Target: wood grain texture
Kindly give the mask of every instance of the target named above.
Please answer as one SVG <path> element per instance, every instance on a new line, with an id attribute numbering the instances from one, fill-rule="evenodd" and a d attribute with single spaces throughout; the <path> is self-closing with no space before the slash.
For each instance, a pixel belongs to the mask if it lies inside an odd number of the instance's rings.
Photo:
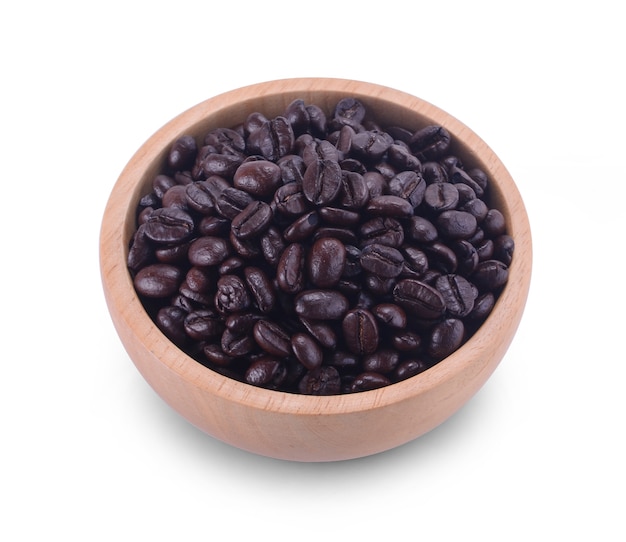
<path id="1" fill-rule="evenodd" d="M 294 461 L 334 461 L 366 456 L 393 448 L 421 436 L 443 422 L 465 404 L 487 380 L 502 359 L 518 327 L 529 290 L 532 264 L 531 232 L 523 200 L 509 172 L 485 142 L 458 120 L 433 105 L 408 94 L 382 86 L 361 82 L 337 79 L 304 78 L 275 81 L 242 88 L 208 99 L 178 116 L 153 135 L 135 154 L 122 172 L 112 191 L 103 216 L 100 239 L 100 259 L 102 284 L 113 323 L 128 354 L 144 378 L 169 405 L 194 425 L 211 435 L 232 445 L 258 454 Z M 492 181 L 493 197 L 507 220 L 509 232 L 516 241 L 516 249 L 507 284 L 492 313 L 477 333 L 459 350 L 426 372 L 402 382 L 377 390 L 342 396 L 315 397 L 265 390 L 240 383 L 211 371 L 184 354 L 163 335 L 147 315 L 135 293 L 126 265 L 129 240 L 133 231 L 136 204 L 160 168 L 171 143 L 182 134 L 201 135 L 213 128 L 238 124 L 251 112 L 261 111 L 268 117 L 281 114 L 289 103 L 297 98 L 322 106 L 328 112 L 341 97 L 359 97 L 382 125 L 398 124 L 413 129 L 428 123 L 445 125 L 457 142 L 454 152 L 487 171 Z"/>

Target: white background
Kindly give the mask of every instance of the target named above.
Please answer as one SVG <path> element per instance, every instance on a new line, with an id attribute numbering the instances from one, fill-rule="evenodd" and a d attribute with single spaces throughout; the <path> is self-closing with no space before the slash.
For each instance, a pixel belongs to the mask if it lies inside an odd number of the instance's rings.
<path id="1" fill-rule="evenodd" d="M 624 310 L 625 99 L 623 18 L 616 2 L 351 2 L 105 2 L 5 2 L 0 10 L 0 174 L 1 332 L 0 399 L 0 540 L 231 540 L 262 536 L 277 540 L 529 540 L 625 540 L 626 488 Z M 98 239 L 102 211 L 117 177 L 134 152 L 156 130 L 180 112 L 215 94 L 261 81 L 300 76 L 352 78 L 391 86 L 432 102 L 467 124 L 493 148 L 513 175 L 527 206 L 534 237 L 534 272 L 527 309 L 512 346 L 490 381 L 458 414 L 426 436 L 393 451 L 354 461 L 325 464 L 298 464 L 264 458 L 234 449 L 199 432 L 167 407 L 145 383 L 125 353 L 110 322 L 99 282 Z"/>

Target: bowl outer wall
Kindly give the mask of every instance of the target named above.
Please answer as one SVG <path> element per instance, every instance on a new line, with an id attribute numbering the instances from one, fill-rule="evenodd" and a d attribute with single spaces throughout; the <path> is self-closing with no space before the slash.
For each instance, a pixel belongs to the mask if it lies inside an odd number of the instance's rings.
<path id="1" fill-rule="evenodd" d="M 237 447 L 262 455 L 295 461 L 334 461 L 366 456 L 393 448 L 416 438 L 436 427 L 464 405 L 486 381 L 502 359 L 519 325 L 530 286 L 532 255 L 530 227 L 522 198 L 511 176 L 493 151 L 470 129 L 453 117 L 430 103 L 400 91 L 375 84 L 341 79 L 304 78 L 273 81 L 240 88 L 206 100 L 174 118 L 147 140 L 126 165 L 112 191 L 103 216 L 100 238 L 100 265 L 105 298 L 116 330 L 127 352 L 141 374 L 162 399 L 191 423 L 212 436 Z M 285 393 L 249 386 L 211 371 L 183 353 L 164 336 L 148 316 L 136 294 L 126 264 L 129 241 L 135 228 L 135 210 L 139 198 L 148 191 L 153 178 L 159 172 L 171 143 L 182 134 L 202 135 L 213 128 L 232 126 L 242 122 L 251 112 L 260 111 L 269 117 L 282 114 L 289 103 L 298 98 L 330 112 L 338 100 L 347 96 L 359 98 L 382 125 L 399 125 L 413 130 L 428 123 L 440 124 L 449 130 L 457 144 L 452 150 L 466 161 L 484 169 L 490 176 L 493 205 L 503 212 L 516 245 L 514 258 L 509 270 L 509 281 L 488 319 L 461 349 L 420 375 L 381 389 L 346 395 L 319 397 Z"/>

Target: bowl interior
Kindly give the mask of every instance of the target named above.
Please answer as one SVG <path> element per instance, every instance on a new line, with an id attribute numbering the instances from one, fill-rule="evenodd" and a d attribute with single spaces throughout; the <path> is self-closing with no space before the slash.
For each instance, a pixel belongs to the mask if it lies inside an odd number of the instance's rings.
<path id="1" fill-rule="evenodd" d="M 317 78 L 277 81 L 244 87 L 207 100 L 179 115 L 151 137 L 130 160 L 114 188 L 105 213 L 101 238 L 101 264 L 105 293 L 117 330 L 133 359 L 137 341 L 152 352 L 166 368 L 201 390 L 260 408 L 271 409 L 285 413 L 313 414 L 365 410 L 403 401 L 417 394 L 429 392 L 464 371 L 485 373 L 477 387 L 490 375 L 508 347 L 520 320 L 529 287 L 531 264 L 531 245 L 529 224 L 520 194 L 508 171 L 489 147 L 464 124 L 435 106 L 416 97 L 383 86 L 346 80 Z M 385 388 L 350 395 L 319 397 L 298 395 L 257 388 L 220 375 L 201 365 L 174 346 L 153 324 L 137 297 L 125 264 L 130 240 L 135 228 L 135 214 L 139 199 L 150 190 L 152 179 L 161 169 L 170 146 L 180 135 L 189 134 L 199 138 L 213 128 L 232 127 L 243 122 L 250 113 L 260 111 L 267 117 L 282 114 L 289 103 L 298 98 L 321 107 L 329 114 L 340 99 L 348 96 L 357 98 L 365 104 L 371 118 L 384 126 L 398 125 L 413 130 L 428 124 L 440 124 L 448 129 L 454 140 L 451 152 L 467 163 L 483 169 L 490 177 L 490 202 L 504 214 L 509 234 L 516 240 L 516 251 L 509 272 L 509 281 L 488 318 L 477 332 L 456 352 L 423 373 Z"/>

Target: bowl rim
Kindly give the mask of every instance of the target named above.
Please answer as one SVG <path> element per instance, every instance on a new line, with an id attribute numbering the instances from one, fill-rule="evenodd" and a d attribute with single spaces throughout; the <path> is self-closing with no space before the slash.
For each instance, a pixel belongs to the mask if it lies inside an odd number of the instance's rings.
<path id="1" fill-rule="evenodd" d="M 231 90 L 207 99 L 181 113 L 165 124 L 146 140 L 127 163 L 113 187 L 103 215 L 100 236 L 100 264 L 101 278 L 107 304 L 119 313 L 120 321 L 114 323 L 121 336 L 121 326 L 127 326 L 161 363 L 188 383 L 210 394 L 254 408 L 289 414 L 320 416 L 354 412 L 386 407 L 406 401 L 418 394 L 428 393 L 454 378 L 462 371 L 484 369 L 467 365 L 486 356 L 493 347 L 493 339 L 506 329 L 507 337 L 503 346 L 505 352 L 519 324 L 530 285 L 532 262 L 532 245 L 529 221 L 520 192 L 508 171 L 490 147 L 467 126 L 435 105 L 405 92 L 374 83 L 346 79 L 305 77 L 261 82 Z M 130 195 L 136 206 L 139 178 L 162 157 L 167 146 L 191 126 L 196 125 L 209 115 L 222 110 L 252 95 L 271 100 L 286 93 L 303 94 L 320 92 L 380 100 L 397 106 L 406 107 L 445 126 L 456 139 L 473 142 L 470 152 L 483 157 L 484 166 L 498 173 L 496 183 L 501 194 L 506 193 L 499 205 L 507 218 L 507 226 L 516 243 L 516 252 L 509 270 L 509 282 L 500 295 L 490 315 L 460 349 L 422 373 L 382 388 L 350 394 L 314 396 L 271 390 L 250 385 L 220 374 L 202 365 L 174 345 L 158 328 L 148 315 L 136 293 L 126 266 L 127 247 L 124 240 L 128 226 L 129 206 L 124 204 Z"/>

